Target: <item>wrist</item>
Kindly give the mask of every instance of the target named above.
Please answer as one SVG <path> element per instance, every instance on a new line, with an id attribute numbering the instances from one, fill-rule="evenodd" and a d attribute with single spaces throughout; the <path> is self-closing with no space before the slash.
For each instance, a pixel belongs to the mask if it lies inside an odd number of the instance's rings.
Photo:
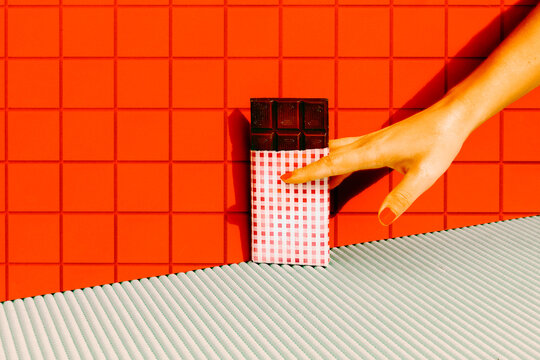
<path id="1" fill-rule="evenodd" d="M 448 119 L 454 131 L 458 131 L 465 138 L 487 119 L 480 104 L 473 102 L 466 92 L 461 91 L 455 87 L 454 87 L 442 98 L 435 105 L 444 109 L 444 110 L 448 115 Z"/>

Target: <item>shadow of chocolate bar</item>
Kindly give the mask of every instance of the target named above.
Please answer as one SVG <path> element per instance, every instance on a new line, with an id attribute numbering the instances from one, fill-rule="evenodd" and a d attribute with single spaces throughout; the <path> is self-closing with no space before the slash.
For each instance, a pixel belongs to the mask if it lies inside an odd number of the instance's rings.
<path id="1" fill-rule="evenodd" d="M 287 150 L 301 150 L 319 148 L 324 148 L 328 146 L 328 99 L 322 98 L 251 98 L 251 150 L 272 150 L 276 151 Z"/>

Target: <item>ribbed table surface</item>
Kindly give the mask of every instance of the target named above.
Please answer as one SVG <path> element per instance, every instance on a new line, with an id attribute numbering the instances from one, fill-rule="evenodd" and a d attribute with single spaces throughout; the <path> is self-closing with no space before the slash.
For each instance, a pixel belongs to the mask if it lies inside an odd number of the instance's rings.
<path id="1" fill-rule="evenodd" d="M 295 266 L 247 262 L 39 296 L 0 303 L 0 359 L 269 359 L 540 359 L 540 215 L 458 229 L 333 248 L 329 267 Z"/>

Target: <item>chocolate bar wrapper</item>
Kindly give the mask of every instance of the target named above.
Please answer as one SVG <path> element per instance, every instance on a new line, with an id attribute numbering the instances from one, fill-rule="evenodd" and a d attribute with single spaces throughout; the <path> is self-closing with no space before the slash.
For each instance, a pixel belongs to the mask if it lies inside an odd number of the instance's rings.
<path id="1" fill-rule="evenodd" d="M 306 165 L 321 158 L 329 153 L 329 147 L 316 149 L 277 151 L 271 151 L 251 150 L 251 219 L 252 223 L 251 234 L 252 261 L 257 262 L 286 264 L 327 266 L 329 262 L 329 224 L 330 202 L 328 183 L 328 177 L 301 184 L 288 184 L 280 180 L 280 176 L 286 172 Z"/>

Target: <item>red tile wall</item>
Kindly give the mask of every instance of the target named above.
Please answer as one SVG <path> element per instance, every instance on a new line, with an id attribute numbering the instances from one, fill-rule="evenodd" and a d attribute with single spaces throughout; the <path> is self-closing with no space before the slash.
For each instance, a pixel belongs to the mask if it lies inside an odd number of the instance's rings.
<path id="1" fill-rule="evenodd" d="M 536 4 L 535 0 L 101 0 L 0 0 L 0 57 L 0 143 L 0 212 L 0 300 L 10 299 L 249 260 L 249 183 L 248 142 L 250 97 L 324 97 L 330 100 L 330 138 L 365 134 L 401 120 L 430 105 L 473 70 Z M 402 177 L 385 169 L 359 172 L 332 193 L 331 247 L 540 213 L 540 92 L 538 88 L 490 119 L 472 135 L 448 171 L 390 227 L 382 227 L 377 220 L 378 205 Z"/>

